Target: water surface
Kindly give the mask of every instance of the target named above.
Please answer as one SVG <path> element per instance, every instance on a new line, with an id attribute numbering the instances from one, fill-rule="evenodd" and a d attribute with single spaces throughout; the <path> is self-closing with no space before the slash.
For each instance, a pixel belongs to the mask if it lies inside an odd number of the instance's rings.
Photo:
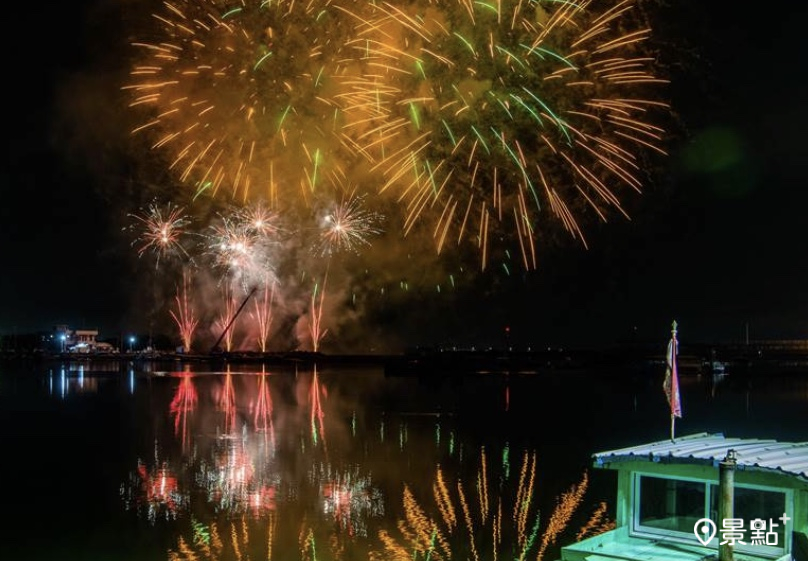
<path id="1" fill-rule="evenodd" d="M 255 365 L 212 368 L 205 364 L 58 363 L 0 363 L 0 416 L 6 429 L 2 466 L 5 512 L 0 533 L 0 559 L 221 560 L 512 559 L 527 550 L 529 558 L 556 559 L 559 544 L 568 543 L 594 515 L 608 525 L 614 484 L 613 474 L 590 468 L 592 452 L 668 438 L 670 428 L 660 372 L 649 370 L 626 373 L 602 370 L 552 370 L 536 375 L 504 375 L 388 377 L 380 366 L 271 369 Z M 808 375 L 797 371 L 773 377 L 759 371 L 753 378 L 686 375 L 681 380 L 684 417 L 676 423 L 677 435 L 719 431 L 729 436 L 808 441 Z M 569 517 L 559 516 L 563 532 L 547 531 L 554 511 L 565 496 Z"/>

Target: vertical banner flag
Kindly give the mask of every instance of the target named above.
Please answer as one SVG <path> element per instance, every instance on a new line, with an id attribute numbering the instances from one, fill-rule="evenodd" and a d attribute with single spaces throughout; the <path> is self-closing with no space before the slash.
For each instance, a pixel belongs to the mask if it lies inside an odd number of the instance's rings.
<path id="1" fill-rule="evenodd" d="M 678 350 L 677 329 L 677 324 L 675 320 L 672 325 L 672 333 L 667 352 L 667 365 L 665 378 L 663 386 L 667 399 L 672 417 L 682 417 L 681 405 L 679 387 L 677 361 Z"/>

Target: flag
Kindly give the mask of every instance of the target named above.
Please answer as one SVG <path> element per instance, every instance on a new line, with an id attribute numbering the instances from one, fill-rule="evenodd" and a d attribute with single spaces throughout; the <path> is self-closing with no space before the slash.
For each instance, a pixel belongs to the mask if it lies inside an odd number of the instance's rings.
<path id="1" fill-rule="evenodd" d="M 667 356 L 667 365 L 665 378 L 663 386 L 672 416 L 681 418 L 682 414 L 679 387 L 677 362 L 678 348 L 678 342 L 676 336 L 676 329 L 674 324 L 671 340 L 668 345 Z"/>

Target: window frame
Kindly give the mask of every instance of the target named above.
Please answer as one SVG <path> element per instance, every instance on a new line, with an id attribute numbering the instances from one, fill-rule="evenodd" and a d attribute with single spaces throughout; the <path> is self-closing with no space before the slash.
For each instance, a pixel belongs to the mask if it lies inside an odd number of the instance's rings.
<path id="1" fill-rule="evenodd" d="M 684 476 L 669 476 L 658 473 L 642 471 L 633 471 L 631 475 L 631 517 L 629 525 L 629 536 L 669 541 L 685 544 L 703 546 L 717 551 L 721 535 L 720 521 L 714 520 L 718 527 L 717 535 L 706 547 L 695 537 L 694 532 L 684 532 L 677 530 L 665 530 L 640 524 L 641 484 L 642 476 L 666 480 L 700 483 L 704 485 L 704 501 L 702 518 L 711 518 L 710 511 L 713 490 L 718 491 L 719 480 Z M 783 526 L 783 543 L 777 546 L 761 545 L 752 545 L 748 542 L 749 528 L 749 520 L 744 520 L 744 531 L 745 545 L 736 544 L 734 551 L 774 558 L 781 557 L 791 551 L 791 532 Z M 784 495 L 784 513 L 789 517 L 793 518 L 794 489 L 749 483 L 734 483 L 737 488 L 774 492 Z"/>

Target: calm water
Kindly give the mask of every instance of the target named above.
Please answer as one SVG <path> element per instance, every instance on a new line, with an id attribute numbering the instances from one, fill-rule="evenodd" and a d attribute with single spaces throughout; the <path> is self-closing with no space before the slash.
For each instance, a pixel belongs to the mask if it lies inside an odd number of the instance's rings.
<path id="1" fill-rule="evenodd" d="M 558 371 L 532 376 L 479 376 L 438 380 L 386 377 L 380 367 L 256 370 L 256 366 L 211 372 L 209 366 L 56 363 L 36 364 L 0 363 L 0 417 L 6 429 L 1 464 L 4 516 L 0 526 L 0 559 L 7 560 L 339 560 L 426 559 L 430 547 L 449 560 L 513 559 L 525 548 L 533 560 L 547 535 L 545 561 L 556 559 L 558 544 L 570 541 L 602 502 L 611 502 L 614 483 L 610 473 L 590 469 L 591 452 L 668 438 L 669 419 L 661 386 L 663 371 L 623 377 L 607 371 Z M 677 435 L 719 431 L 729 436 L 808 441 L 808 372 L 766 377 L 762 372 L 750 381 L 728 376 L 716 383 L 710 377 L 682 376 L 683 419 L 677 422 Z M 586 492 L 556 542 L 545 531 L 559 497 L 575 487 Z"/>

